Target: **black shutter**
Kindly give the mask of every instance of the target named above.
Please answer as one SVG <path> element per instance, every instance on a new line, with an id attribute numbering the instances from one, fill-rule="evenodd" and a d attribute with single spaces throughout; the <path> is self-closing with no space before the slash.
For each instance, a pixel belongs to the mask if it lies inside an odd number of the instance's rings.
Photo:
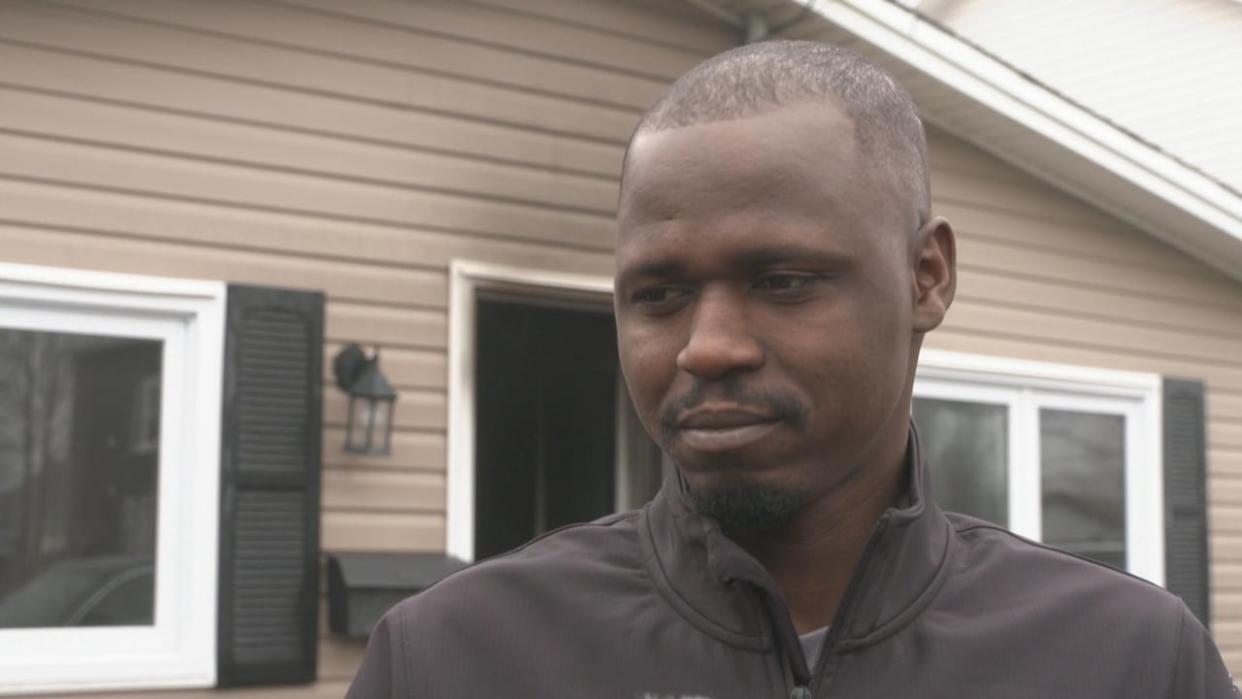
<path id="1" fill-rule="evenodd" d="M 319 582 L 318 567 L 321 452 L 321 399 L 323 336 L 323 295 L 319 293 L 229 285 L 225 351 L 221 500 L 218 650 L 218 685 L 222 686 L 311 682 L 316 678 L 316 664 Z"/>
<path id="2" fill-rule="evenodd" d="M 1163 387 L 1164 413 L 1164 472 L 1165 494 L 1166 579 L 1168 589 L 1179 596 L 1206 627 L 1210 622 L 1208 529 L 1206 492 L 1206 451 L 1204 385 L 1196 380 L 1165 379 Z"/>

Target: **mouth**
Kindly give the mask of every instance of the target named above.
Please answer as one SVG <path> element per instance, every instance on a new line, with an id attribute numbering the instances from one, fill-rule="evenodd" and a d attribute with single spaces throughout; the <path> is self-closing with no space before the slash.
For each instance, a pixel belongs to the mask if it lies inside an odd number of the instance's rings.
<path id="1" fill-rule="evenodd" d="M 704 407 L 694 410 L 682 416 L 677 422 L 678 433 L 683 444 L 693 450 L 703 452 L 721 452 L 739 449 L 758 441 L 777 429 L 781 422 L 776 416 L 733 407 L 723 408 Z"/>

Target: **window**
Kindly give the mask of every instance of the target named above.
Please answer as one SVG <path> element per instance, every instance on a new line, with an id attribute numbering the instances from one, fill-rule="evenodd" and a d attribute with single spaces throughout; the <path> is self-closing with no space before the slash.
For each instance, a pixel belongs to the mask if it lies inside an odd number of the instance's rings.
<path id="1" fill-rule="evenodd" d="M 1000 524 L 1019 534 L 1113 566 L 1163 585 L 1165 574 L 1161 454 L 1160 381 L 1158 376 L 925 351 L 917 375 L 912 410 L 933 475 L 933 494 L 946 510 L 962 512 Z"/>
<path id="2" fill-rule="evenodd" d="M 225 286 L 221 285 L 0 264 L 0 693 L 145 687 L 210 686 L 215 682 L 216 569 L 223 329 Z"/>

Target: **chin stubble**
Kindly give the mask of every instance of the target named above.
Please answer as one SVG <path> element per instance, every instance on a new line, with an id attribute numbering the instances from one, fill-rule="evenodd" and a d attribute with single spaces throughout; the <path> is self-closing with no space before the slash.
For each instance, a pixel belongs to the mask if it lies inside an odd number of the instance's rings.
<path id="1" fill-rule="evenodd" d="M 697 511 L 716 520 L 727 535 L 736 538 L 748 539 L 772 534 L 783 530 L 810 500 L 810 493 L 800 488 L 767 484 L 739 484 L 699 489 L 690 488 L 687 494 Z"/>

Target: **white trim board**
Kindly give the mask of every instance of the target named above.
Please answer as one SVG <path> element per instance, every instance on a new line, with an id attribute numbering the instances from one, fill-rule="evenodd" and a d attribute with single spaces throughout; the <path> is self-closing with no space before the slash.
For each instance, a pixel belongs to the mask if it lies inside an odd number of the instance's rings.
<path id="1" fill-rule="evenodd" d="M 1162 381 L 1158 375 L 934 350 L 922 350 L 913 395 L 1007 405 L 1009 409 L 1009 529 L 1019 534 L 1039 541 L 1042 533 L 1040 446 L 1034 415 L 1043 408 L 1123 415 L 1126 421 L 1125 444 L 1126 472 L 1124 496 L 1126 512 L 1126 546 L 1129 571 L 1161 586 L 1165 581 L 1165 560 L 1162 405 Z"/>
<path id="2" fill-rule="evenodd" d="M 466 561 L 474 561 L 475 382 L 476 314 L 479 291 L 498 291 L 518 296 L 553 300 L 594 299 L 610 303 L 614 285 L 611 278 L 455 260 L 450 265 L 448 388 L 448 454 L 446 510 L 446 553 Z"/>
<path id="3" fill-rule="evenodd" d="M 1073 392 L 1084 392 L 1098 395 L 1103 391 L 1119 397 L 1144 398 L 1154 391 L 1158 393 L 1161 389 L 1160 377 L 1154 374 L 1018 359 L 930 349 L 923 349 L 920 353 L 917 377 L 976 382 L 983 380 L 990 384 L 999 384 Z"/>

